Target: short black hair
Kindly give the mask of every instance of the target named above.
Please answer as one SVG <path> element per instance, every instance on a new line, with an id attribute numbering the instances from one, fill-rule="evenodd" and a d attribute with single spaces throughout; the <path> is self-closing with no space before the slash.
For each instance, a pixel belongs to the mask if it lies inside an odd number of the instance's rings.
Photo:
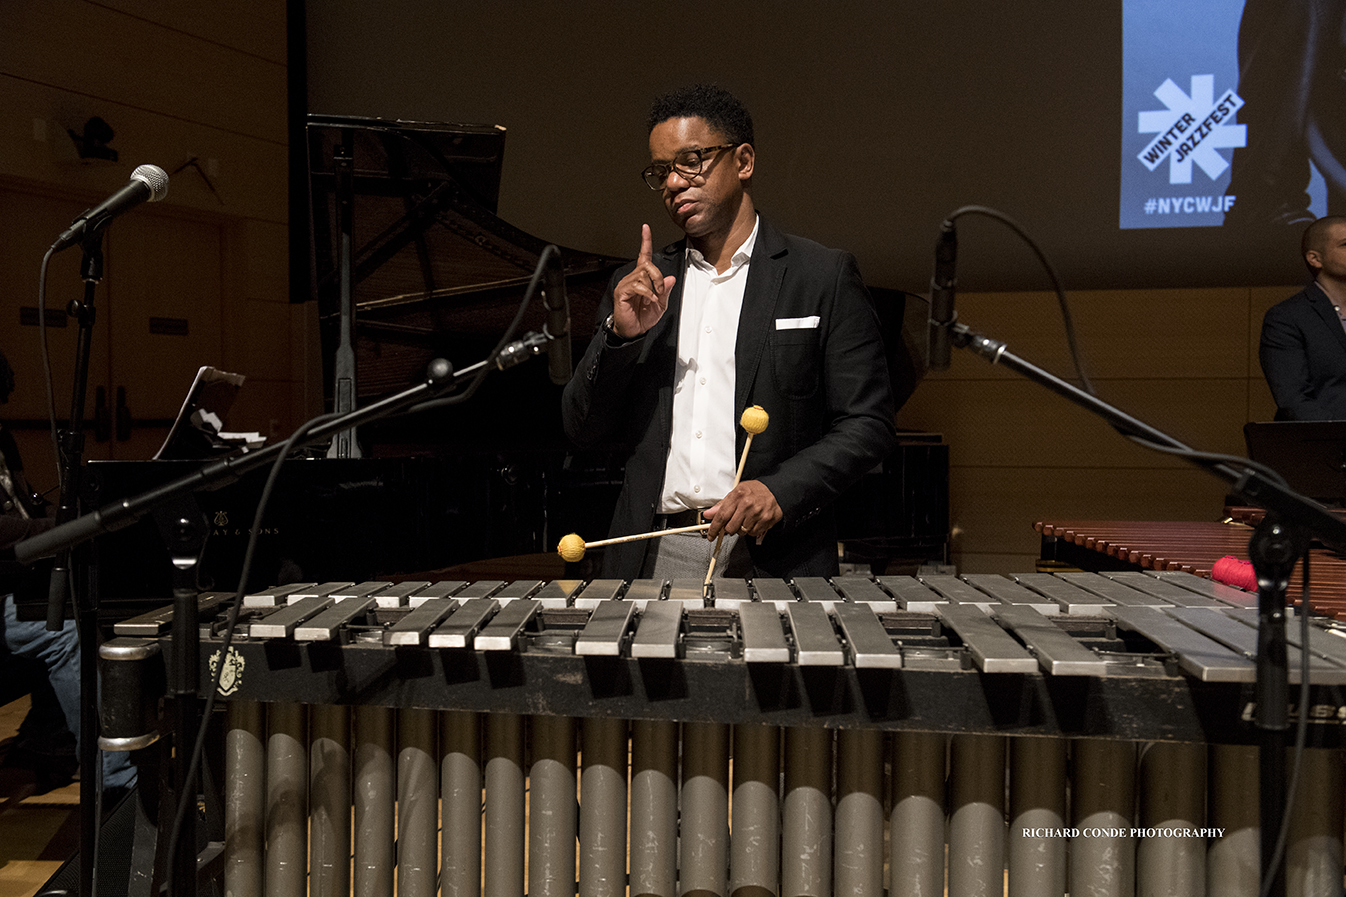
<path id="1" fill-rule="evenodd" d="M 698 84 L 676 89 L 658 96 L 651 105 L 647 120 L 647 131 L 652 131 L 656 126 L 669 119 L 698 117 L 704 119 L 710 127 L 736 144 L 754 144 L 753 126 L 751 116 L 745 106 L 733 94 L 713 84 Z"/>
<path id="2" fill-rule="evenodd" d="M 1304 230 L 1301 241 L 1301 257 L 1306 256 L 1309 251 L 1315 250 L 1320 253 L 1326 248 L 1327 232 L 1330 227 L 1335 224 L 1346 223 L 1346 216 L 1340 215 L 1327 215 L 1319 218 L 1309 224 Z M 1308 263 L 1306 258 L 1305 263 L 1311 275 L 1316 276 L 1319 269 Z"/>

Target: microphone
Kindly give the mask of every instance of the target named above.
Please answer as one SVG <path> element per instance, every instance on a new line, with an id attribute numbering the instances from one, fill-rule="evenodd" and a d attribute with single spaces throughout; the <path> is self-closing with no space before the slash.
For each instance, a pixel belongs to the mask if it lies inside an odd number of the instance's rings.
<path id="1" fill-rule="evenodd" d="M 927 365 L 930 370 L 948 370 L 951 360 L 949 330 L 956 320 L 955 301 L 957 240 L 954 222 L 951 217 L 943 222 L 936 247 L 934 272 L 932 277 L 927 339 Z"/>
<path id="2" fill-rule="evenodd" d="M 127 184 L 98 206 L 83 213 L 59 236 L 51 248 L 52 252 L 60 251 L 83 240 L 85 236 L 96 233 L 108 224 L 114 218 L 143 202 L 162 200 L 168 193 L 168 176 L 161 167 L 147 163 L 136 168 Z"/>
<path id="3" fill-rule="evenodd" d="M 543 295 L 547 316 L 543 331 L 546 337 L 550 380 L 557 385 L 565 385 L 572 376 L 572 367 L 569 312 L 561 254 L 559 249 L 553 245 L 547 247 L 544 252 L 550 252 L 551 256 L 544 276 Z"/>

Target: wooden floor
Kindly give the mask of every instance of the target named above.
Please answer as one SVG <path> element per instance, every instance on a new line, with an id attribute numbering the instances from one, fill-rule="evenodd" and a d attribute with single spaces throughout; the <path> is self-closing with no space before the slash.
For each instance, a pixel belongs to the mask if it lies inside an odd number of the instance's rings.
<path id="1" fill-rule="evenodd" d="M 0 897 L 31 897 L 52 877 L 63 862 L 77 852 L 79 839 L 78 820 L 79 786 L 77 782 L 39 795 L 31 793 L 35 788 L 32 776 L 24 771 L 0 768 Z M 3 744 L 13 737 L 29 706 L 26 696 L 0 708 L 0 753 Z"/>

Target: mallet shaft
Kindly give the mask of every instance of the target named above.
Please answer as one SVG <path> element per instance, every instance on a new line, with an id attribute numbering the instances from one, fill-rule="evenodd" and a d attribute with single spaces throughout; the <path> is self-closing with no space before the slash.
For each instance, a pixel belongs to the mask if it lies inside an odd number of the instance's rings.
<path id="1" fill-rule="evenodd" d="M 693 525 L 611 538 L 592 542 L 585 542 L 585 549 L 600 547 L 620 543 L 660 537 L 667 535 L 703 531 L 709 528 L 709 522 Z"/>
<path id="2" fill-rule="evenodd" d="M 743 472 L 754 435 L 752 432 L 748 432 L 746 437 L 744 446 L 731 489 L 736 488 L 740 481 Z M 703 585 L 709 584 L 712 579 L 723 537 L 723 532 L 716 540 Z"/>

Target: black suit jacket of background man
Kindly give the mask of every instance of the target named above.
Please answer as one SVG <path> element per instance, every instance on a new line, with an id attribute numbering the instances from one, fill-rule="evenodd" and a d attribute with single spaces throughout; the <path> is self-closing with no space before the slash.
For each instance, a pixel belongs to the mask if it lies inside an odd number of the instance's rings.
<path id="1" fill-rule="evenodd" d="M 1266 311 L 1261 332 L 1259 355 L 1263 372 L 1278 407 L 1276 418 L 1280 420 L 1346 420 L 1346 333 L 1332 302 L 1315 282 L 1300 292 Z"/>
<path id="2" fill-rule="evenodd" d="M 735 414 L 755 403 L 769 413 L 768 430 L 754 438 L 742 479 L 758 479 L 772 491 L 785 516 L 758 544 L 749 542 L 755 575 L 778 577 L 831 575 L 837 571 L 836 526 L 830 507 L 840 493 L 879 463 L 895 446 L 894 407 L 877 317 L 852 255 L 779 232 L 760 216 L 736 337 Z M 678 276 L 663 317 L 641 339 L 610 347 L 601 325 L 563 394 L 563 419 L 568 436 L 581 448 L 614 441 L 632 446 L 610 532 L 612 536 L 649 532 L 658 511 L 670 442 L 685 239 L 654 254 L 653 261 L 664 274 Z M 603 576 L 638 578 L 651 539 L 609 546 L 604 557 Z M 597 313 L 600 323 L 613 311 L 613 287 L 635 267 L 633 262 L 615 273 Z M 779 329 L 778 324 L 817 316 L 817 326 Z M 747 434 L 739 426 L 734 458 L 739 458 Z"/>

